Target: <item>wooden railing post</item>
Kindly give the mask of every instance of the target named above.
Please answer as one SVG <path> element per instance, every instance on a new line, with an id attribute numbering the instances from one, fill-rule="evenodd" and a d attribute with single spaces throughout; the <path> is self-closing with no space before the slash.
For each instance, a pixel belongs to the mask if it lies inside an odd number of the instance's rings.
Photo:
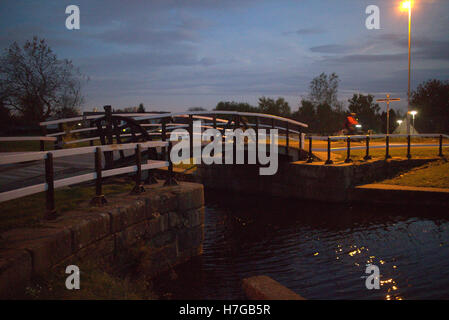
<path id="1" fill-rule="evenodd" d="M 106 135 L 105 144 L 113 144 L 112 120 L 112 107 L 109 105 L 105 106 L 104 107 L 105 113 L 106 131 Z M 108 151 L 104 153 L 105 157 L 105 167 L 109 169 L 113 167 L 113 153 L 112 151 Z"/>
<path id="2" fill-rule="evenodd" d="M 156 184 L 158 183 L 152 171 L 153 170 L 147 170 L 147 177 L 145 181 L 145 184 L 151 185 L 152 184 Z M 149 146 L 147 150 L 148 156 L 148 163 L 151 159 L 151 155 L 154 155 L 155 151 L 155 149 L 150 147 Z"/>
<path id="3" fill-rule="evenodd" d="M 48 152 L 45 161 L 45 177 L 47 186 L 46 195 L 46 210 L 45 219 L 50 220 L 56 219 L 57 215 L 55 207 L 54 188 L 54 174 L 53 157 L 52 153 Z"/>
<path id="4" fill-rule="evenodd" d="M 256 117 L 256 124 L 255 128 L 256 138 L 256 164 L 259 165 L 259 119 L 260 118 Z"/>
<path id="5" fill-rule="evenodd" d="M 193 164 L 193 144 L 194 140 L 193 133 L 193 115 L 189 115 L 189 143 L 190 141 L 189 149 L 190 147 L 189 153 L 191 161 L 191 164 Z"/>
<path id="6" fill-rule="evenodd" d="M 287 120 L 286 125 L 286 151 L 288 157 L 289 154 L 289 123 Z"/>
<path id="7" fill-rule="evenodd" d="M 444 156 L 443 153 L 443 135 L 440 135 L 439 138 L 439 157 L 443 157 Z"/>
<path id="8" fill-rule="evenodd" d="M 139 194 L 145 191 L 144 187 L 142 183 L 142 178 L 141 159 L 141 148 L 140 144 L 137 144 L 135 151 L 136 164 L 137 168 L 135 179 L 135 185 L 131 193 L 135 194 Z"/>
<path id="9" fill-rule="evenodd" d="M 96 183 L 96 193 L 95 197 L 91 200 L 91 204 L 97 206 L 101 206 L 107 203 L 107 201 L 102 191 L 102 152 L 100 147 L 95 148 L 95 161 Z"/>
<path id="10" fill-rule="evenodd" d="M 170 156 L 171 150 L 172 152 L 173 143 L 172 141 L 168 141 L 168 156 L 167 156 L 169 164 L 168 167 L 168 176 L 164 184 L 164 186 L 169 186 L 178 185 L 178 184 L 174 177 L 173 170 L 173 164 Z"/>

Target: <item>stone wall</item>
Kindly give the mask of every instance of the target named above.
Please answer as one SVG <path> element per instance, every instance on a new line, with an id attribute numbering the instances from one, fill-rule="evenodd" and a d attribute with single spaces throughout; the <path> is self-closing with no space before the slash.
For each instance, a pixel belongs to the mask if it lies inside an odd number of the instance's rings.
<path id="1" fill-rule="evenodd" d="M 206 188 L 229 190 L 247 194 L 264 194 L 274 196 L 334 202 L 344 202 L 350 200 L 349 194 L 354 186 L 381 180 L 393 176 L 398 173 L 423 164 L 434 159 L 412 159 L 408 160 L 392 159 L 387 161 L 381 160 L 376 160 L 346 164 L 324 165 L 322 161 L 309 164 L 302 161 L 279 164 L 278 172 L 272 176 L 259 176 L 259 168 L 255 165 L 202 165 L 197 168 L 197 181 L 203 183 Z"/>
<path id="2" fill-rule="evenodd" d="M 118 256 L 142 242 L 150 249 L 145 272 L 150 276 L 166 270 L 171 267 L 201 253 L 204 228 L 204 197 L 203 186 L 195 183 L 182 182 L 177 186 L 163 187 L 161 183 L 145 187 L 147 192 L 133 196 L 127 194 L 110 198 L 107 206 L 100 208 L 86 207 L 75 212 L 66 213 L 54 221 L 46 222 L 37 228 L 14 229 L 1 234 L 0 247 L 0 298 L 6 298 L 21 294 L 25 286 L 32 277 L 43 275 L 56 266 L 74 264 L 89 260 L 113 262 Z"/>

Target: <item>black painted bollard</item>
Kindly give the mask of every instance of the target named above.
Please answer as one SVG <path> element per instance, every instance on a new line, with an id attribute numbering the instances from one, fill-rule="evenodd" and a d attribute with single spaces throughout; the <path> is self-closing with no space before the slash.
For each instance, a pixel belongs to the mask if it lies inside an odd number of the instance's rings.
<path id="1" fill-rule="evenodd" d="M 103 193 L 102 192 L 102 152 L 100 147 L 97 147 L 95 153 L 95 160 L 96 182 L 96 193 L 95 197 L 91 200 L 91 205 L 100 206 L 101 206 L 107 203 L 107 201 Z"/>
<path id="2" fill-rule="evenodd" d="M 168 153 L 167 158 L 169 163 L 168 168 L 168 176 L 164 184 L 164 186 L 169 186 L 178 185 L 178 184 L 174 177 L 173 168 L 173 164 L 170 155 L 172 149 L 173 143 L 172 141 L 169 141 L 168 149 Z"/>
<path id="3" fill-rule="evenodd" d="M 45 175 L 47 187 L 46 194 L 46 208 L 45 219 L 50 220 L 56 219 L 58 215 L 55 208 L 54 187 L 54 176 L 53 157 L 52 153 L 48 152 L 45 161 Z"/>
<path id="4" fill-rule="evenodd" d="M 289 122 L 286 122 L 286 151 L 288 157 L 289 154 Z"/>
<path id="5" fill-rule="evenodd" d="M 142 177 L 141 160 L 141 149 L 140 144 L 137 144 L 135 151 L 136 164 L 137 168 L 135 179 L 135 185 L 131 192 L 131 193 L 135 194 L 139 194 L 145 191 L 142 181 Z"/>
<path id="6" fill-rule="evenodd" d="M 364 158 L 365 161 L 371 160 L 372 158 L 369 153 L 369 148 L 370 138 L 368 135 L 366 138 L 366 154 Z"/>
<path id="7" fill-rule="evenodd" d="M 390 146 L 390 137 L 388 134 L 386 137 L 386 152 L 385 159 L 388 160 L 386 159 L 391 159 L 391 156 L 389 152 Z"/>
<path id="8" fill-rule="evenodd" d="M 331 141 L 330 137 L 328 137 L 327 152 L 328 156 L 326 161 L 325 164 L 328 165 L 333 164 L 333 161 L 331 159 Z"/>
<path id="9" fill-rule="evenodd" d="M 409 134 L 407 137 L 407 158 L 410 159 L 412 158 L 411 153 L 411 137 Z"/>
<path id="10" fill-rule="evenodd" d="M 312 144 L 312 140 L 313 140 L 311 136 L 309 136 L 309 147 L 308 158 L 306 162 L 307 163 L 312 163 L 313 161 Z"/>
<path id="11" fill-rule="evenodd" d="M 437 156 L 442 157 L 444 156 L 443 153 L 443 135 L 440 135 L 439 138 L 439 155 Z"/>
<path id="12" fill-rule="evenodd" d="M 351 143 L 351 139 L 349 135 L 347 138 L 347 158 L 345 159 L 345 163 L 351 163 L 353 162 L 351 158 L 350 157 Z"/>

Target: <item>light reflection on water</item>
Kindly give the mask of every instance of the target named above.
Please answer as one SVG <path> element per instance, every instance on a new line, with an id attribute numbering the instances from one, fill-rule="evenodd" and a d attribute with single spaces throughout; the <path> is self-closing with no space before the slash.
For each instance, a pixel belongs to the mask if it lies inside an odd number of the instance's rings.
<path id="1" fill-rule="evenodd" d="M 162 295 L 175 299 L 244 299 L 240 281 L 246 277 L 256 275 L 268 275 L 308 299 L 449 299 L 449 217 L 445 211 L 428 208 L 410 208 L 386 206 L 352 206 L 269 198 L 261 199 L 256 197 L 227 195 L 226 199 L 222 199 L 223 194 L 206 192 L 205 238 L 202 255 L 174 269 L 179 276 L 177 280 L 171 280 L 164 274 L 155 281 L 155 287 Z M 380 269 L 381 290 L 367 290 L 365 286 L 365 269 L 367 264 L 377 265 Z"/>

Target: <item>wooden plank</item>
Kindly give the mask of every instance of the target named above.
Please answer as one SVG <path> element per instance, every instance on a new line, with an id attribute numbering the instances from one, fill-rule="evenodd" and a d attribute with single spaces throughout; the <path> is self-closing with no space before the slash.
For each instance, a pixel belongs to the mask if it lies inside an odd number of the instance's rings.
<path id="1" fill-rule="evenodd" d="M 0 193 L 0 202 L 2 202 L 22 197 L 46 191 L 47 187 L 47 183 L 43 183 L 39 184 L 22 188 Z"/>
<path id="2" fill-rule="evenodd" d="M 72 177 L 56 180 L 54 182 L 54 189 L 59 188 L 67 186 L 84 182 L 94 180 L 96 179 L 97 175 L 94 171 L 93 173 L 90 173 Z"/>
<path id="3" fill-rule="evenodd" d="M 107 170 L 102 171 L 102 177 L 107 177 L 124 174 L 132 172 L 137 172 L 137 166 L 135 165 L 133 166 L 131 166 L 113 169 Z"/>
<path id="4" fill-rule="evenodd" d="M 3 142 L 10 141 L 56 141 L 57 139 L 53 137 L 45 136 L 27 136 L 23 137 L 0 137 L 0 141 L 5 141 Z"/>

